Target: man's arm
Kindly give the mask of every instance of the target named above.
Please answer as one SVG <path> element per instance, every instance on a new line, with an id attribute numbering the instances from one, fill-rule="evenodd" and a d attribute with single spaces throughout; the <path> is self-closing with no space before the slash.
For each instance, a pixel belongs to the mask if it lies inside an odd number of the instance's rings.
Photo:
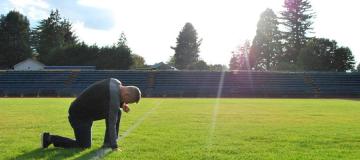
<path id="1" fill-rule="evenodd" d="M 118 124 L 120 123 L 120 119 L 119 112 L 121 112 L 119 108 L 120 106 L 120 100 L 119 95 L 120 95 L 118 87 L 118 84 L 113 81 L 110 81 L 109 90 L 110 90 L 110 94 L 109 111 L 108 115 L 106 119 L 107 124 L 106 125 L 108 132 L 109 139 L 108 140 L 110 147 L 114 149 L 118 147 L 117 144 L 118 130 Z"/>

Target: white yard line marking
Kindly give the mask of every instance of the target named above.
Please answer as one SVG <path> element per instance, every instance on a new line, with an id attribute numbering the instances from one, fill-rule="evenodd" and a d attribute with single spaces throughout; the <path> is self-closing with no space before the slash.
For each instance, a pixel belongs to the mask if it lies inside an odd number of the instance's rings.
<path id="1" fill-rule="evenodd" d="M 121 140 L 128 136 L 131 132 L 139 126 L 145 119 L 159 107 L 162 102 L 163 101 L 161 101 L 157 103 L 155 107 L 154 107 L 149 111 L 144 114 L 139 118 L 137 120 L 133 125 L 126 130 L 118 140 Z"/>
<path id="2" fill-rule="evenodd" d="M 122 140 L 126 137 L 135 129 L 152 113 L 159 107 L 162 102 L 162 101 L 158 102 L 157 102 L 155 107 L 154 107 L 150 110 L 144 114 L 139 118 L 137 119 L 135 123 L 126 130 L 118 140 Z M 97 160 L 101 159 L 109 153 L 111 152 L 111 149 L 107 148 L 100 148 L 95 152 L 93 157 L 89 158 L 91 160 Z"/>
<path id="3" fill-rule="evenodd" d="M 113 150 L 109 148 L 101 148 L 99 149 L 95 152 L 93 157 L 89 158 L 89 160 L 97 160 L 101 159 L 111 152 Z"/>

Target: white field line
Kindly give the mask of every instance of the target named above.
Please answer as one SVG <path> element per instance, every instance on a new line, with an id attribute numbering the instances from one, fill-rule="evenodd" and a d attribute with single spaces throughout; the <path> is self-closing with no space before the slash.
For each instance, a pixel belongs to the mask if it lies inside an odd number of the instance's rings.
<path id="1" fill-rule="evenodd" d="M 104 158 L 102 157 L 104 157 L 112 151 L 112 149 L 108 148 L 101 148 L 99 149 L 95 152 L 93 157 L 89 158 L 89 160 L 99 160 Z"/>
<path id="2" fill-rule="evenodd" d="M 142 123 L 145 119 L 159 107 L 162 102 L 162 101 L 158 102 L 157 102 L 156 106 L 152 108 L 152 109 L 144 114 L 139 118 L 137 119 L 135 123 L 126 130 L 118 140 L 122 140 L 126 137 L 135 129 Z"/>
<path id="3" fill-rule="evenodd" d="M 155 107 L 154 107 L 149 111 L 145 113 L 139 118 L 137 119 L 135 123 L 126 130 L 118 140 L 122 140 L 126 137 L 135 129 L 152 113 L 159 107 L 162 102 L 161 100 L 159 103 L 158 101 Z M 97 150 L 93 157 L 89 158 L 91 160 L 97 160 L 101 159 L 109 153 L 111 152 L 111 149 L 109 148 L 101 148 Z M 120 148 L 121 150 L 121 147 Z"/>

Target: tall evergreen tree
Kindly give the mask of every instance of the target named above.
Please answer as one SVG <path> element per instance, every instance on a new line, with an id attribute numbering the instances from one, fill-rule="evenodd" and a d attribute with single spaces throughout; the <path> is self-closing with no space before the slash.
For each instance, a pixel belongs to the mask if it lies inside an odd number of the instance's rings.
<path id="1" fill-rule="evenodd" d="M 281 12 L 282 18 L 281 16 L 282 22 L 285 28 L 287 30 L 283 32 L 286 43 L 286 51 L 283 57 L 282 61 L 289 63 L 295 63 L 296 59 L 299 55 L 300 51 L 305 44 L 307 40 L 307 33 L 312 30 L 311 25 L 313 24 L 312 19 L 315 16 L 311 8 L 312 7 L 309 0 L 285 0 L 284 6 L 285 10 Z"/>
<path id="2" fill-rule="evenodd" d="M 117 46 L 121 47 L 128 48 L 126 35 L 124 34 L 126 33 L 122 32 L 119 39 L 118 38 Z"/>
<path id="3" fill-rule="evenodd" d="M 250 43 L 251 42 L 247 41 L 242 45 L 238 47 L 238 48 L 233 54 L 230 60 L 230 65 L 229 63 L 230 70 L 252 70 L 253 62 L 252 57 L 249 56 L 250 50 Z"/>
<path id="4" fill-rule="evenodd" d="M 359 72 L 360 72 L 360 63 L 359 63 L 356 68 L 356 71 Z"/>
<path id="5" fill-rule="evenodd" d="M 346 47 L 339 47 L 341 48 L 337 48 L 334 52 L 333 64 L 332 67 L 335 71 L 340 72 L 344 72 L 349 70 L 353 70 L 354 68 L 355 63 L 354 56 L 353 56 L 351 51 L 350 48 Z"/>
<path id="6" fill-rule="evenodd" d="M 254 58 L 254 65 L 253 67 L 257 70 L 274 70 L 278 62 L 278 58 L 281 52 L 281 34 L 278 28 L 279 23 L 275 14 L 272 9 L 266 9 L 261 15 L 257 27 L 256 36 L 254 37 L 250 53 Z"/>
<path id="7" fill-rule="evenodd" d="M 61 33 L 63 34 L 64 40 L 64 45 L 73 45 L 77 43 L 78 43 L 78 41 L 77 37 L 73 31 L 72 30 L 72 26 L 71 22 L 66 19 L 63 19 L 60 24 L 61 28 Z"/>
<path id="8" fill-rule="evenodd" d="M 199 47 L 201 44 L 201 40 L 198 40 L 197 32 L 191 23 L 186 23 L 182 30 L 177 38 L 177 43 L 176 47 L 170 47 L 175 50 L 174 59 L 175 63 L 175 67 L 178 69 L 188 69 L 195 68 L 191 66 L 194 66 L 199 60 Z"/>
<path id="9" fill-rule="evenodd" d="M 30 33 L 29 22 L 27 17 L 16 11 L 11 11 L 5 16 L 1 15 L 0 22 L 0 69 L 9 69 L 13 67 L 17 63 L 31 56 L 30 39 Z"/>
<path id="10" fill-rule="evenodd" d="M 77 38 L 73 32 L 71 31 L 72 29 L 71 23 L 65 19 L 61 18 L 58 10 L 52 10 L 48 18 L 41 20 L 39 25 L 34 29 L 32 38 L 33 44 L 39 54 L 40 59 L 43 63 L 47 64 L 52 61 L 52 57 L 57 57 L 52 53 L 56 53 L 55 50 L 64 47 L 77 44 Z"/>

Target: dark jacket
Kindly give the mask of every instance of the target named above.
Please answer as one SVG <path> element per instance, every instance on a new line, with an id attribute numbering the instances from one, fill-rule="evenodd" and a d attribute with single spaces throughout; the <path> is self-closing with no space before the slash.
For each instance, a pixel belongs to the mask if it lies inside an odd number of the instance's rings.
<path id="1" fill-rule="evenodd" d="M 122 83 L 118 80 L 113 78 L 109 78 L 94 83 L 84 90 L 72 103 L 69 109 L 69 117 L 72 119 L 89 120 L 96 121 L 94 120 L 106 119 L 106 124 L 105 145 L 108 145 L 115 149 L 117 146 L 116 140 L 118 136 L 119 122 L 121 113 L 120 106 L 122 103 L 120 97 L 120 90 L 119 86 Z"/>

